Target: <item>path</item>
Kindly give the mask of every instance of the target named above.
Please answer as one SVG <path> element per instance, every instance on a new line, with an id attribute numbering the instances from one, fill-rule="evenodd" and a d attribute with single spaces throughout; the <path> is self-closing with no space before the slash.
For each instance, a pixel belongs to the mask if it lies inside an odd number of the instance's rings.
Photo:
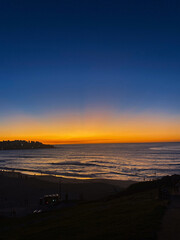
<path id="1" fill-rule="evenodd" d="M 180 195 L 174 195 L 176 196 L 172 196 L 172 201 L 168 208 L 168 209 L 164 217 L 162 224 L 161 229 L 158 235 L 158 240 L 179 240 L 180 238 Z"/>

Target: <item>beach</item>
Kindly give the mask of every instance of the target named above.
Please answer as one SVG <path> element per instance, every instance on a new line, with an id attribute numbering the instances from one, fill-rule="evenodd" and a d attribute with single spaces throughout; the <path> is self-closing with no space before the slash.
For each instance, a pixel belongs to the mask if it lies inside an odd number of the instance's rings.
<path id="1" fill-rule="evenodd" d="M 6 216 L 10 216 L 14 215 L 19 216 L 23 216 L 32 213 L 35 209 L 39 208 L 39 203 L 40 199 L 45 195 L 56 194 L 60 194 L 62 202 L 66 200 L 65 199 L 71 202 L 76 201 L 86 201 L 99 200 L 115 194 L 125 189 L 129 186 L 135 182 L 133 181 L 116 180 L 96 179 L 74 179 L 62 178 L 50 175 L 31 175 L 23 174 L 18 172 L 10 171 L 0 171 L 0 215 Z"/>

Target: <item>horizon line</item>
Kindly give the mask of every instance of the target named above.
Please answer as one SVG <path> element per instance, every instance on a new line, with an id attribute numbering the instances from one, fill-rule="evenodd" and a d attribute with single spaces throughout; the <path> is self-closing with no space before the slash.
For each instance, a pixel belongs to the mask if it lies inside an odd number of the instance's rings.
<path id="1" fill-rule="evenodd" d="M 0 140 L 1 141 L 27 141 L 42 142 L 43 144 L 56 145 L 75 145 L 92 144 L 139 144 L 150 143 L 148 144 L 153 143 L 180 143 L 180 140 L 176 141 L 172 140 L 174 141 L 138 141 L 122 142 L 85 142 L 87 141 L 83 142 L 74 141 L 64 142 L 55 142 L 57 141 L 53 142 L 52 140 L 52 142 L 40 140 L 32 140 L 18 139 L 14 139 L 12 140 Z"/>
<path id="2" fill-rule="evenodd" d="M 45 143 L 43 144 L 58 145 L 83 145 L 90 144 L 88 145 L 93 144 L 144 144 L 148 143 L 146 144 L 150 143 L 148 144 L 153 143 L 180 143 L 180 139 L 179 141 L 151 141 L 147 142 L 149 141 L 141 142 L 95 142 L 91 143 L 87 142 L 79 143 Z"/>

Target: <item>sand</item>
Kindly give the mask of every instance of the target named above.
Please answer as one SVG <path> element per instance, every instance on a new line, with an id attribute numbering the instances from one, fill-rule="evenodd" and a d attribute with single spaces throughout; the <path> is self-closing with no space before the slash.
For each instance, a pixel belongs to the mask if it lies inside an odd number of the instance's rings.
<path id="1" fill-rule="evenodd" d="M 88 201 L 101 199 L 106 197 L 117 193 L 121 191 L 129 186 L 135 182 L 131 181 L 117 180 L 95 179 L 86 179 L 84 180 L 63 178 L 47 175 L 43 176 L 22 174 L 23 173 L 8 171 L 0 171 L 0 215 L 10 216 L 14 214 L 21 216 L 32 212 L 39 207 L 39 201 L 42 196 L 49 194 L 60 194 L 63 201 L 68 196 L 68 201 L 81 200 Z"/>

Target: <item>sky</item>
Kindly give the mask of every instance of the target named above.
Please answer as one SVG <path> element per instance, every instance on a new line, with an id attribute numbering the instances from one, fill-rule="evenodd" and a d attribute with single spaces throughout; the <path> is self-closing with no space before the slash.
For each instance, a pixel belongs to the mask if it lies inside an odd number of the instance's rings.
<path id="1" fill-rule="evenodd" d="M 155 0 L 122 0 L 115 1 L 111 0 L 42 0 L 33 0 L 29 1 L 19 0 L 0 0 L 0 7 L 0 140 L 15 139 L 37 140 L 49 143 L 72 143 L 117 142 L 170 141 L 180 141 L 180 12 L 180 5 L 179 1 Z"/>

